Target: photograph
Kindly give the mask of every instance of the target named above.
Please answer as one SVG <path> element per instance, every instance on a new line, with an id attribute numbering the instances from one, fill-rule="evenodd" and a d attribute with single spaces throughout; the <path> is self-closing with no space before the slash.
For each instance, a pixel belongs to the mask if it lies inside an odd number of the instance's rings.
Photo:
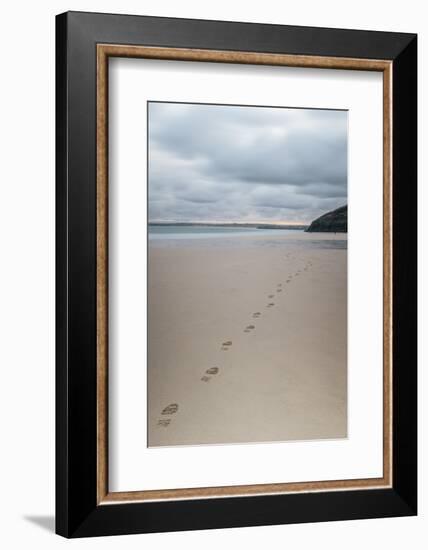
<path id="1" fill-rule="evenodd" d="M 149 101 L 147 105 L 148 210 L 147 367 L 148 447 L 213 445 L 303 441 L 348 438 L 347 311 L 348 111 L 341 110 L 255 105 L 234 105 Z"/>

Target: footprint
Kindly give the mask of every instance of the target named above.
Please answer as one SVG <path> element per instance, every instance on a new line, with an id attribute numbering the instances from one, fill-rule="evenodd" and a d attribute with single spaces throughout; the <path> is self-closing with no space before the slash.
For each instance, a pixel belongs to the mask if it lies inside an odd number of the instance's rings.
<path id="1" fill-rule="evenodd" d="M 269 297 L 267 298 L 271 298 L 270 299 L 274 297 L 274 295 L 272 294 L 267 296 Z"/>
<path id="2" fill-rule="evenodd" d="M 259 318 L 261 314 L 260 312 L 257 312 L 253 313 L 253 318 Z"/>
<path id="3" fill-rule="evenodd" d="M 254 329 L 255 329 L 255 326 L 253 325 L 248 325 L 244 330 L 244 332 L 248 333 L 249 332 Z"/>
<path id="4" fill-rule="evenodd" d="M 266 306 L 269 308 L 274 306 L 276 304 L 272 303 L 270 303 Z"/>
<path id="5" fill-rule="evenodd" d="M 211 375 L 215 375 L 219 372 L 219 368 L 217 367 L 212 367 L 208 369 L 207 368 L 206 373 Z"/>
<path id="6" fill-rule="evenodd" d="M 163 415 L 170 415 L 174 414 L 178 411 L 178 407 L 179 407 L 177 403 L 172 403 L 164 408 L 161 413 Z"/>
<path id="7" fill-rule="evenodd" d="M 166 427 L 170 424 L 171 420 L 172 419 L 160 419 L 157 424 L 159 426 Z"/>
<path id="8" fill-rule="evenodd" d="M 278 282 L 277 287 L 282 287 L 282 285 L 283 284 L 279 283 Z"/>
<path id="9" fill-rule="evenodd" d="M 220 348 L 224 351 L 227 351 L 232 344 L 232 341 L 227 341 L 222 344 L 222 348 Z"/>
<path id="10" fill-rule="evenodd" d="M 219 368 L 217 367 L 211 367 L 205 371 L 205 375 L 203 377 L 202 375 L 201 381 L 208 382 L 211 380 L 211 376 L 206 376 L 209 375 L 215 375 L 219 372 Z"/>
<path id="11" fill-rule="evenodd" d="M 277 292 L 278 293 L 282 292 L 282 290 L 281 288 L 277 289 L 276 293 Z"/>

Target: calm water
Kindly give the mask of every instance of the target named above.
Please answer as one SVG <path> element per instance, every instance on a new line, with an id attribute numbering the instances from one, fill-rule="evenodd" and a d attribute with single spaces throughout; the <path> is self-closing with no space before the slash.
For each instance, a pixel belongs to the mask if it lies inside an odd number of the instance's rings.
<path id="1" fill-rule="evenodd" d="M 231 237 L 250 236 L 256 235 L 271 236 L 283 235 L 285 233 L 292 233 L 301 232 L 301 230 L 287 229 L 259 229 L 251 227 L 193 226 L 170 225 L 166 226 L 149 226 L 149 239 L 157 240 L 158 239 L 197 239 Z"/>
<path id="2" fill-rule="evenodd" d="M 249 227 L 191 226 L 170 225 L 166 226 L 156 226 L 149 226 L 148 238 L 151 246 L 174 246 L 225 246 L 229 247 L 258 246 L 278 248 L 288 248 L 347 249 L 347 239 L 339 234 L 334 236 L 330 234 L 327 239 L 311 238 L 311 233 L 305 233 L 300 229 L 260 229 Z M 284 237 L 283 239 L 278 239 L 278 235 Z"/>

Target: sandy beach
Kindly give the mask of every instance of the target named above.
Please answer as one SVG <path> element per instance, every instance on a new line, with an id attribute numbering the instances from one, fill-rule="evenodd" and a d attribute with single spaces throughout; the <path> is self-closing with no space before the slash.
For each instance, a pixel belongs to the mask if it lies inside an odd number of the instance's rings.
<path id="1" fill-rule="evenodd" d="M 235 239 L 189 240 L 167 244 L 151 240 L 149 245 L 148 333 L 148 446 L 194 445 L 339 438 L 347 437 L 347 262 L 346 235 L 304 233 L 284 231 L 284 235 Z M 337 247 L 333 241 L 346 245 Z"/>

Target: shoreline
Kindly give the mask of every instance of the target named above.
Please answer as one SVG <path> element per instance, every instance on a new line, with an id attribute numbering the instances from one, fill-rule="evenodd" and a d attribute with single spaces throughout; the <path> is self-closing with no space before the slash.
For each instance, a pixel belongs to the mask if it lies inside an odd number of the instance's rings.
<path id="1" fill-rule="evenodd" d="M 189 233 L 148 233 L 148 239 L 149 247 L 153 247 L 177 243 L 182 246 L 194 244 L 197 241 L 201 241 L 196 245 L 201 247 L 208 245 L 216 244 L 221 245 L 228 241 L 235 241 L 238 246 L 247 246 L 248 244 L 263 245 L 263 241 L 269 241 L 270 244 L 274 244 L 287 249 L 296 245 L 309 247 L 311 243 L 317 244 L 322 242 L 326 247 L 333 242 L 343 242 L 343 248 L 347 249 L 348 238 L 347 233 L 331 233 L 327 232 L 319 233 L 312 232 L 310 233 L 299 230 L 271 230 L 269 233 L 255 230 L 246 232 L 202 233 L 195 232 Z"/>

